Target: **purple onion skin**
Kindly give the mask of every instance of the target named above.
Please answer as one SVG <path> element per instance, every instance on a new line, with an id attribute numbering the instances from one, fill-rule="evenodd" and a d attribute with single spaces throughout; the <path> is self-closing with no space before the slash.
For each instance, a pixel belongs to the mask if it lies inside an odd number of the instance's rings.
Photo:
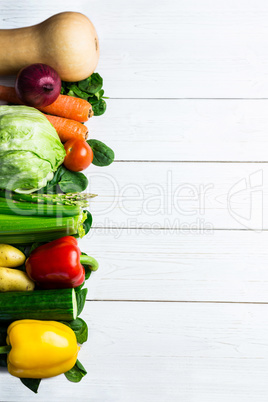
<path id="1" fill-rule="evenodd" d="M 32 106 L 37 108 L 47 106 L 54 102 L 58 97 L 60 93 L 61 89 L 61 80 L 57 72 L 51 67 L 45 64 L 40 63 L 36 63 L 28 66 L 20 70 L 16 78 L 15 85 L 16 93 L 18 97 L 25 105 Z"/>

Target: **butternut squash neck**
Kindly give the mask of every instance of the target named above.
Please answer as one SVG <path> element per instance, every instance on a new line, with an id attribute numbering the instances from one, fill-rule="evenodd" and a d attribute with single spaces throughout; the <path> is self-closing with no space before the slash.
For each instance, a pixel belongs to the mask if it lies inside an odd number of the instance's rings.
<path id="1" fill-rule="evenodd" d="M 40 48 L 38 45 L 39 32 L 36 26 L 21 28 L 14 29 L 0 30 L 0 75 L 11 75 L 16 74 L 22 68 L 28 65 L 36 62 L 35 60 L 40 58 Z"/>

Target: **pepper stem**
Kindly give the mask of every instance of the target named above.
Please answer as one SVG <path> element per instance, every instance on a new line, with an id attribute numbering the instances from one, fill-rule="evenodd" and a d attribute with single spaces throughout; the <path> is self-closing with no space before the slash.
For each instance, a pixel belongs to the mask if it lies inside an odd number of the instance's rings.
<path id="1" fill-rule="evenodd" d="M 80 263 L 83 265 L 88 265 L 91 271 L 95 271 L 97 270 L 99 265 L 97 261 L 92 257 L 85 254 L 82 254 L 80 257 Z"/>
<path id="2" fill-rule="evenodd" d="M 11 345 L 7 345 L 3 346 L 0 346 L 0 354 L 7 354 L 11 349 Z"/>

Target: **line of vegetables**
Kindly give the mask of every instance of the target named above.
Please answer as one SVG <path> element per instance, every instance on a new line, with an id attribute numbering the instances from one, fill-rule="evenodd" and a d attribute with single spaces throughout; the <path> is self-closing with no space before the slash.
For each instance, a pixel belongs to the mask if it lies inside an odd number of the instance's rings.
<path id="1" fill-rule="evenodd" d="M 53 26 L 55 30 L 72 20 L 81 23 L 84 31 L 79 33 L 79 40 L 91 55 L 83 68 L 89 75 L 81 74 L 63 66 L 71 57 L 68 53 L 73 47 L 62 38 L 58 39 L 58 45 L 63 39 L 65 52 L 61 54 L 62 59 L 51 58 L 51 65 L 46 64 L 42 58 L 37 57 L 27 64 L 20 57 L 10 70 L 2 68 L 2 73 L 18 72 L 14 88 L 0 85 L 0 99 L 9 104 L 0 106 L 0 326 L 0 366 L 6 366 L 10 374 L 20 378 L 23 384 L 36 393 L 42 379 L 64 373 L 69 381 L 78 382 L 85 376 L 86 370 L 77 358 L 80 347 L 88 339 L 88 328 L 86 322 L 79 317 L 85 304 L 87 292 L 85 285 L 92 272 L 98 270 L 98 261 L 79 250 L 78 240 L 87 234 L 92 224 L 92 216 L 88 209 L 90 200 L 97 195 L 87 193 L 88 179 L 82 171 L 92 163 L 97 166 L 108 166 L 114 161 L 114 151 L 102 142 L 89 137 L 88 129 L 84 123 L 94 116 L 101 116 L 106 110 L 102 76 L 94 72 L 99 55 L 98 40 L 94 26 L 83 14 L 68 12 L 55 15 L 42 23 L 41 27 Z M 20 32 L 13 31 L 14 38 Z"/>

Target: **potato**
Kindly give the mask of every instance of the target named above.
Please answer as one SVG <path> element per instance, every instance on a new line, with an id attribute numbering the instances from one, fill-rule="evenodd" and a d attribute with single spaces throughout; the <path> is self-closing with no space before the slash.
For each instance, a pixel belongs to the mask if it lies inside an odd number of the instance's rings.
<path id="1" fill-rule="evenodd" d="M 35 283 L 28 277 L 26 273 L 20 270 L 4 267 L 0 267 L 0 292 L 23 291 L 33 291 L 35 286 Z"/>
<path id="2" fill-rule="evenodd" d="M 14 247 L 10 245 L 6 244 L 0 244 L 0 267 L 7 267 L 11 268 L 20 266 L 21 265 L 25 262 L 26 257 L 25 256 L 21 251 Z"/>

